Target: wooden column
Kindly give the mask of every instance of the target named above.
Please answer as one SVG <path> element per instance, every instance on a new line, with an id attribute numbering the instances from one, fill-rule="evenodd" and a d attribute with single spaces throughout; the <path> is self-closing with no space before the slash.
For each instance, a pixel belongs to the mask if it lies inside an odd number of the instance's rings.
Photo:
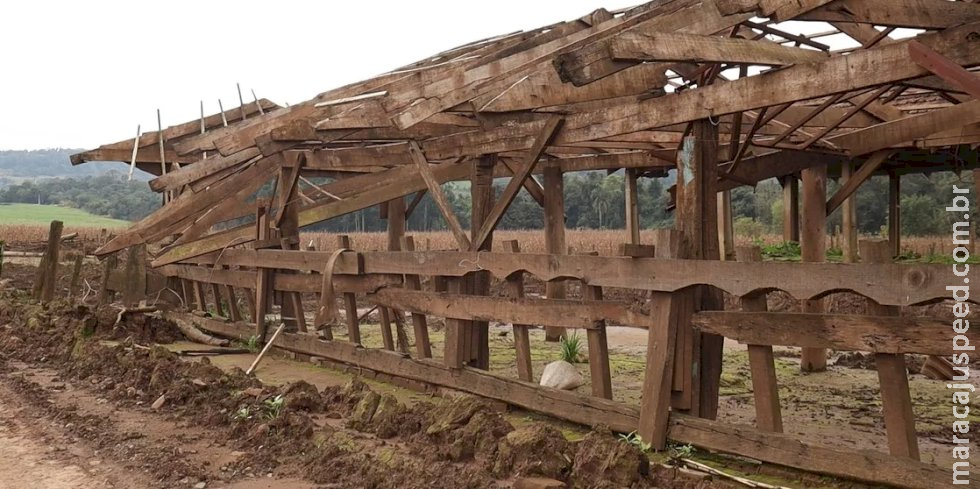
<path id="1" fill-rule="evenodd" d="M 48 239 L 45 251 L 36 275 L 35 284 L 33 290 L 33 297 L 42 302 L 48 302 L 53 300 L 55 291 L 57 286 L 57 274 L 60 258 L 60 247 L 61 237 L 63 230 L 63 222 L 55 220 L 50 223 Z"/>
<path id="2" fill-rule="evenodd" d="M 361 342 L 358 313 L 355 294 L 351 292 L 346 292 L 343 294 L 348 334 L 348 338 L 350 342 L 359 345 Z M 352 245 L 349 236 L 343 235 L 337 236 L 338 247 L 344 249 L 352 249 Z"/>
<path id="3" fill-rule="evenodd" d="M 682 232 L 682 255 L 704 260 L 720 260 L 717 206 L 718 127 L 706 120 L 693 122 L 691 135 L 685 138 L 682 149 L 678 154 L 678 170 L 676 227 Z M 714 334 L 692 334 L 692 326 L 688 323 L 681 326 L 678 335 L 692 335 L 692 342 L 677 342 L 686 361 L 677 368 L 690 368 L 692 372 L 690 413 L 713 420 L 717 414 L 724 338 Z M 719 310 L 723 308 L 723 298 L 720 290 L 707 287 L 697 287 L 697 310 Z"/>
<path id="4" fill-rule="evenodd" d="M 565 235 L 565 223 L 563 185 L 563 176 L 559 166 L 551 165 L 546 165 L 544 169 L 544 210 L 545 244 L 547 253 L 562 255 L 567 254 L 567 249 Z M 548 299 L 564 299 L 566 295 L 565 283 L 559 281 L 546 282 L 546 295 Z M 557 342 L 565 332 L 564 328 L 552 327 L 546 327 L 546 341 Z"/>
<path id="5" fill-rule="evenodd" d="M 920 458 L 904 354 L 889 354 L 877 353 L 875 356 L 881 390 L 883 409 L 890 453 L 894 455 L 920 460 Z M 892 263 L 891 253 L 893 249 L 889 242 L 878 240 L 862 240 L 860 244 L 860 254 L 863 261 L 869 263 Z M 900 316 L 900 308 L 893 306 L 883 306 L 869 300 L 867 313 L 871 315 L 888 316 Z"/>
<path id="6" fill-rule="evenodd" d="M 101 306 L 113 302 L 115 292 L 109 288 L 109 283 L 112 272 L 117 268 L 118 262 L 117 254 L 110 254 L 103 262 L 103 271 L 100 280 L 100 285 L 97 305 Z M 185 290 L 183 297 L 186 306 L 190 310 L 188 299 L 188 295 Z M 186 289 L 186 281 L 180 280 L 182 288 Z"/>
<path id="7" fill-rule="evenodd" d="M 240 310 L 236 293 L 234 287 L 230 285 L 225 285 L 224 289 L 228 305 L 229 318 L 234 322 L 240 322 L 243 318 Z M 227 271 L 231 268 L 227 266 L 221 267 Z"/>
<path id="8" fill-rule="evenodd" d="M 255 335 L 259 339 L 259 343 L 264 343 L 266 339 L 267 329 L 265 321 L 266 315 L 269 310 L 269 300 L 271 295 L 272 281 L 272 271 L 264 268 L 257 268 L 255 295 L 255 309 L 253 317 L 255 324 Z M 263 207 L 259 207 L 256 216 L 256 240 L 260 242 L 268 240 L 271 234 L 268 212 L 267 208 Z"/>
<path id="9" fill-rule="evenodd" d="M 288 182 L 294 179 L 284 174 L 280 179 L 279 203 L 283 206 L 281 210 L 282 216 L 277 216 L 278 225 L 280 233 L 280 245 L 283 250 L 291 250 L 296 251 L 300 250 L 299 233 L 298 200 L 294 201 L 295 189 L 295 181 L 292 186 Z M 302 294 L 298 292 L 282 292 L 282 315 L 288 329 L 303 332 L 307 331 L 305 312 L 302 303 Z M 280 271 L 279 273 L 293 273 L 289 271 Z"/>
<path id="10" fill-rule="evenodd" d="M 78 253 L 74 258 L 70 284 L 68 294 L 68 299 L 74 299 L 78 295 L 84 255 L 83 253 Z M 2 256 L 3 252 L 2 248 L 2 244 L 0 244 L 0 271 L 2 271 Z"/>
<path id="11" fill-rule="evenodd" d="M 471 177 L 471 242 L 476 242 L 478 234 L 489 216 L 494 206 L 493 174 L 495 165 L 498 161 L 497 154 L 482 155 L 474 167 Z M 468 364 L 472 367 L 489 370 L 489 321 L 470 321 L 468 328 Z M 479 271 L 469 275 L 467 289 L 468 294 L 483 296 L 489 295 L 492 277 L 489 271 Z M 492 251 L 492 243 L 493 233 L 491 233 L 479 251 Z"/>
<path id="12" fill-rule="evenodd" d="M 822 166 L 805 170 L 802 174 L 803 196 L 803 214 L 801 234 L 801 240 L 802 262 L 824 262 L 826 258 L 826 186 L 827 168 Z M 822 348 L 802 348 L 801 369 L 807 372 L 817 372 L 826 370 L 826 350 Z M 823 300 L 803 300 L 802 305 L 803 312 L 820 313 L 824 311 Z"/>
<path id="13" fill-rule="evenodd" d="M 530 326 L 522 324 L 514 324 L 513 328 L 516 357 L 516 364 L 518 376 L 521 380 L 528 382 L 533 382 L 533 375 L 529 332 Z M 506 277 L 506 289 L 508 296 L 516 298 L 524 298 L 524 283 L 523 272 Z M 503 252 L 517 253 L 521 251 L 517 240 L 512 240 L 503 242 L 501 246 Z"/>
<path id="14" fill-rule="evenodd" d="M 762 431 L 777 432 L 783 432 L 773 349 L 771 345 L 747 345 L 753 388 L 756 416 L 756 427 Z M 744 296 L 740 298 L 742 312 L 763 312 L 768 311 L 766 292 Z M 741 262 L 762 262 L 761 249 L 758 245 L 737 248 L 737 260 Z"/>
<path id="15" fill-rule="evenodd" d="M 413 313 L 411 314 L 416 346 L 416 353 L 419 358 L 431 358 L 432 356 L 428 327 L 427 318 L 425 314 Z M 409 290 L 421 291 L 421 281 L 419 275 L 405 275 L 405 288 Z M 401 247 L 402 251 L 415 251 L 416 247 L 412 236 L 405 236 L 402 240 Z"/>
<path id="16" fill-rule="evenodd" d="M 727 190 L 719 193 L 717 205 L 720 256 L 724 261 L 732 261 L 736 259 L 736 255 L 733 224 L 732 206 L 731 201 L 731 191 Z"/>
<path id="17" fill-rule="evenodd" d="M 652 292 L 650 300 L 650 315 L 664 327 L 648 329 L 647 349 L 638 426 L 637 431 L 641 438 L 651 444 L 657 451 L 665 449 L 667 441 L 667 431 L 671 405 L 677 405 L 671 395 L 678 376 L 683 378 L 683 369 L 674 367 L 681 364 L 675 360 L 677 344 L 680 340 L 679 329 L 690 316 L 684 308 L 692 306 L 692 291 L 687 290 L 674 293 Z M 661 259 L 679 258 L 674 253 L 679 253 L 680 232 L 672 229 L 657 229 L 655 256 Z"/>
<path id="18" fill-rule="evenodd" d="M 403 324 L 397 316 L 401 312 L 380 306 L 381 323 L 381 330 L 385 348 L 394 351 L 396 347 L 396 336 L 398 350 L 404 353 L 408 353 L 407 339 Z M 386 207 L 387 231 L 387 250 L 392 251 L 400 251 L 401 241 L 405 234 L 406 221 L 405 216 L 405 199 L 400 197 L 387 203 Z M 395 325 L 395 333 L 392 332 L 392 325 L 393 321 Z"/>
<path id="19" fill-rule="evenodd" d="M 853 196 L 846 198 L 842 204 L 842 227 L 843 239 L 841 245 L 843 256 L 844 263 L 856 263 L 858 256 L 857 206 L 856 205 L 856 200 Z M 853 177 L 855 165 L 853 161 L 847 161 L 842 166 L 842 173 L 841 184 L 842 186 Z"/>
<path id="20" fill-rule="evenodd" d="M 888 221 L 889 243 L 891 247 L 892 258 L 898 256 L 901 252 L 901 217 L 900 202 L 901 196 L 900 175 L 891 171 L 889 174 L 889 198 Z"/>
<path id="21" fill-rule="evenodd" d="M 124 288 L 122 298 L 124 305 L 128 307 L 137 305 L 141 300 L 145 299 L 146 289 L 146 244 L 141 244 L 132 246 L 127 251 L 127 258 L 123 278 Z M 206 306 L 202 306 L 202 310 L 206 310 Z"/>
<path id="22" fill-rule="evenodd" d="M 791 175 L 782 178 L 783 196 L 783 237 L 784 241 L 800 242 L 799 204 L 799 192 L 798 179 Z"/>
<path id="23" fill-rule="evenodd" d="M 462 331 L 466 328 L 465 320 L 447 318 L 445 322 L 445 332 L 444 363 L 446 367 L 454 369 L 462 368 L 466 363 L 464 358 L 465 348 L 465 338 Z M 462 283 L 464 279 L 459 277 L 445 277 L 445 283 L 448 294 L 461 294 L 463 288 Z"/>
<path id="24" fill-rule="evenodd" d="M 625 183 L 625 217 L 627 232 L 629 234 L 630 244 L 637 245 L 641 243 L 640 232 L 640 224 L 638 204 L 638 190 L 637 186 L 638 180 L 638 171 L 635 169 L 626 169 L 624 181 Z"/>

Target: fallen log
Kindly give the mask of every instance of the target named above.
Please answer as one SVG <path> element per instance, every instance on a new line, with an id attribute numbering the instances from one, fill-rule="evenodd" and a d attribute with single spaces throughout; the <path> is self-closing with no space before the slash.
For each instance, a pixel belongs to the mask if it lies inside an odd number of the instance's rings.
<path id="1" fill-rule="evenodd" d="M 212 346 L 222 347 L 230 345 L 230 340 L 217 338 L 207 334 L 198 329 L 196 325 L 189 321 L 180 318 L 176 315 L 170 314 L 164 314 L 164 318 L 173 322 L 186 338 L 192 341 Z"/>

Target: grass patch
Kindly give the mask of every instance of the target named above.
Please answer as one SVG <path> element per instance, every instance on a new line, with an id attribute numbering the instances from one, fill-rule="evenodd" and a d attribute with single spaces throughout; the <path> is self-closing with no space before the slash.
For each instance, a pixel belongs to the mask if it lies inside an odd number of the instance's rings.
<path id="1" fill-rule="evenodd" d="M 127 221 L 95 215 L 82 210 L 54 205 L 18 204 L 0 204 L 0 221 L 5 225 L 42 225 L 46 226 L 53 220 L 60 220 L 68 227 L 91 227 L 114 228 L 127 227 L 131 224 Z"/>

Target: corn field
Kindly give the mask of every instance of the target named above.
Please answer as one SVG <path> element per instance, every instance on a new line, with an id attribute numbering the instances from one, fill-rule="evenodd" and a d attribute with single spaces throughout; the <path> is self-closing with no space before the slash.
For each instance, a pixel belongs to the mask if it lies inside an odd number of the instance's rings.
<path id="1" fill-rule="evenodd" d="M 583 230 L 575 229 L 566 231 L 566 243 L 572 253 L 597 252 L 601 255 L 614 255 L 618 253 L 618 246 L 629 239 L 625 230 Z M 48 227 L 37 225 L 0 225 L 0 241 L 6 241 L 8 249 L 28 250 L 42 247 L 47 239 Z M 952 245 L 949 236 L 929 236 L 925 237 L 903 237 L 902 250 L 926 256 L 951 253 Z M 544 231 L 540 230 L 501 230 L 494 233 L 494 241 L 498 243 L 510 240 L 517 240 L 523 253 L 545 253 Z M 432 232 L 408 232 L 414 238 L 417 250 L 449 250 L 457 248 L 453 235 L 447 231 Z M 387 237 L 385 233 L 349 233 L 353 250 L 378 251 L 387 249 Z M 107 238 L 102 228 L 86 227 L 66 227 L 63 234 L 79 233 L 75 241 L 88 250 L 93 250 Z M 331 251 L 337 248 L 337 234 L 322 232 L 304 232 L 300 234 L 303 248 L 311 246 L 319 251 Z M 765 234 L 757 237 L 736 236 L 736 246 L 756 244 L 765 246 L 778 244 L 783 241 L 779 235 Z M 644 244 L 655 244 L 654 230 L 642 230 L 640 241 Z M 836 236 L 827 236 L 827 248 L 840 248 L 840 238 Z"/>

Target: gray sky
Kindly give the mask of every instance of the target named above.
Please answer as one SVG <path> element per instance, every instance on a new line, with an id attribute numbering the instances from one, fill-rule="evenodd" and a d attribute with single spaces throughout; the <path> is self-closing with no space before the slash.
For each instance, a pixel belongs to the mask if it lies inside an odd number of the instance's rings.
<path id="1" fill-rule="evenodd" d="M 134 137 L 137 123 L 146 131 L 156 130 L 156 108 L 161 109 L 164 127 L 198 118 L 201 99 L 208 114 L 217 112 L 219 97 L 226 109 L 239 105 L 234 83 L 240 82 L 246 101 L 251 101 L 251 90 L 280 104 L 300 102 L 328 89 L 375 75 L 473 40 L 576 18 L 602 6 L 611 9 L 633 5 L 639 0 L 498 0 L 491 2 L 429 0 L 295 1 L 168 0 L 151 2 L 143 0 L 36 0 L 0 2 L 0 149 L 36 149 L 54 147 L 89 147 Z"/>

